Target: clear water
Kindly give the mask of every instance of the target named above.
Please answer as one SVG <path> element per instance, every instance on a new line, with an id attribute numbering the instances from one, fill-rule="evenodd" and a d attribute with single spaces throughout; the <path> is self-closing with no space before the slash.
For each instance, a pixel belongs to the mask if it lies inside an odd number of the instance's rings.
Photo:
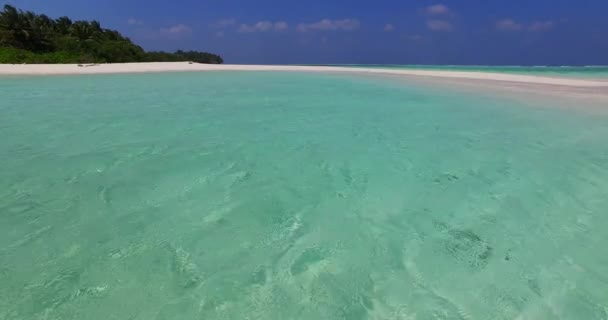
<path id="1" fill-rule="evenodd" d="M 608 66 L 588 66 L 584 67 L 566 66 L 556 67 L 558 66 L 472 66 L 450 65 L 341 65 L 351 67 L 366 67 L 381 68 L 400 69 L 423 70 L 467 71 L 482 72 L 489 72 L 547 76 L 553 77 L 584 78 L 608 79 Z"/>
<path id="2" fill-rule="evenodd" d="M 200 73 L 13 78 L 0 80 L 0 319 L 606 319 L 608 307 L 608 213 L 608 117 L 565 109 L 545 108 L 457 92 L 448 93 L 398 80 L 355 76 L 287 73 L 225 73 Z"/>

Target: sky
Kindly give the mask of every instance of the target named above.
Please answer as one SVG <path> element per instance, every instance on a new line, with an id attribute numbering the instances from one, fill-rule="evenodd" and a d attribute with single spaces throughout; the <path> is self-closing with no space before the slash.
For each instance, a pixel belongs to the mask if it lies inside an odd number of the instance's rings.
<path id="1" fill-rule="evenodd" d="M 11 4 L 21 9 L 44 13 L 52 17 L 67 16 L 73 19 L 99 20 L 104 28 L 116 29 L 147 50 L 160 50 L 173 51 L 177 49 L 208 51 L 220 54 L 226 63 L 249 64 L 451 64 L 478 65 L 608 65 L 608 0 L 347 0 L 102 0 L 0 0 L 0 4 Z"/>

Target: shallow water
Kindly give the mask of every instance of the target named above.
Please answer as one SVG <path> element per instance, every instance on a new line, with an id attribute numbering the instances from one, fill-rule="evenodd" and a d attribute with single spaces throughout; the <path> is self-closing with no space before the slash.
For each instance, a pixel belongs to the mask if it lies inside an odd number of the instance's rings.
<path id="1" fill-rule="evenodd" d="M 457 71 L 489 72 L 500 73 L 531 75 L 556 77 L 579 78 L 608 79 L 608 66 L 483 66 L 451 65 L 341 65 L 351 67 L 367 67 L 380 68 L 399 69 L 422 70 Z"/>
<path id="2" fill-rule="evenodd" d="M 0 319 L 606 319 L 608 307 L 608 258 L 604 249 L 608 241 L 608 117 L 577 110 L 539 107 L 496 98 L 451 92 L 388 78 L 366 78 L 361 76 L 284 73 L 227 72 L 201 73 L 11 78 L 0 78 L 0 274 Z"/>

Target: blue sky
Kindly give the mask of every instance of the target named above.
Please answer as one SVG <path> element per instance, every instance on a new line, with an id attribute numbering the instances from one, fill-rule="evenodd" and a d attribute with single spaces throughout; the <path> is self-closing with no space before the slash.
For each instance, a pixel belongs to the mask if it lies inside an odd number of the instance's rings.
<path id="1" fill-rule="evenodd" d="M 209 51 L 221 54 L 228 63 L 319 63 L 477 64 L 522 65 L 591 65 L 608 64 L 608 0 L 445 0 L 441 1 L 419 0 L 213 0 L 44 0 L 0 0 L 0 4 L 9 3 L 25 10 L 31 10 L 55 17 L 66 15 L 74 19 L 98 19 L 104 27 L 117 29 L 148 50 L 174 50 L 179 48 Z"/>

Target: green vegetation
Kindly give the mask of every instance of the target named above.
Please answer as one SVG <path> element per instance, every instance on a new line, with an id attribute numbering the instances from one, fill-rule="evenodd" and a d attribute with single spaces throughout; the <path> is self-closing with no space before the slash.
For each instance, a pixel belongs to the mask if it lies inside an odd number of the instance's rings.
<path id="1" fill-rule="evenodd" d="M 67 17 L 52 19 L 43 14 L 39 15 L 32 12 L 19 10 L 12 6 L 6 4 L 0 15 L 0 63 L 99 63 L 191 61 L 201 63 L 223 64 L 222 57 L 211 53 L 191 51 L 178 51 L 174 53 L 160 52 L 146 52 L 128 38 L 121 35 L 118 31 L 102 28 L 98 21 L 73 21 Z"/>

